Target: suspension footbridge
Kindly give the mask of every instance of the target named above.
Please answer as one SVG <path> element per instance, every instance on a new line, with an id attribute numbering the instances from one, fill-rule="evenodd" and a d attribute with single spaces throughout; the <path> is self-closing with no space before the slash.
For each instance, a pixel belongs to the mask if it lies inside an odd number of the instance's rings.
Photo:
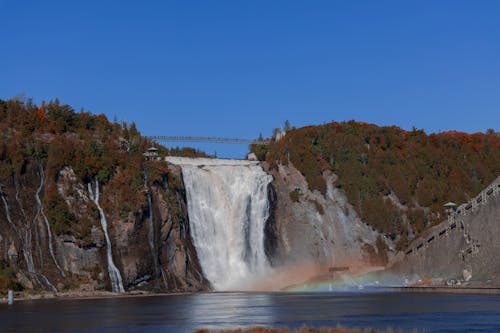
<path id="1" fill-rule="evenodd" d="M 147 136 L 147 138 L 153 141 L 158 142 L 202 142 L 209 143 L 232 144 L 244 144 L 251 145 L 249 144 L 263 145 L 267 145 L 271 142 L 268 140 L 256 140 L 240 138 L 228 138 L 212 137 L 190 136 L 168 136 L 156 135 L 154 136 Z"/>

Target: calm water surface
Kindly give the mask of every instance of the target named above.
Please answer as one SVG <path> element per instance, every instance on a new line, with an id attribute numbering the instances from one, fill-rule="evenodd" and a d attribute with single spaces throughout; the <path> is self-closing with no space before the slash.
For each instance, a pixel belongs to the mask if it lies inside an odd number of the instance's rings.
<path id="1" fill-rule="evenodd" d="M 320 327 L 342 325 L 348 327 L 402 328 L 409 331 L 415 328 L 422 332 L 500 332 L 500 295 L 413 294 L 407 293 L 201 293 L 186 295 L 74 300 L 41 300 L 16 303 L 12 306 L 0 304 L 0 332 L 107 332 L 192 332 L 197 328 L 219 329 L 260 325 L 295 328 L 305 325 Z"/>

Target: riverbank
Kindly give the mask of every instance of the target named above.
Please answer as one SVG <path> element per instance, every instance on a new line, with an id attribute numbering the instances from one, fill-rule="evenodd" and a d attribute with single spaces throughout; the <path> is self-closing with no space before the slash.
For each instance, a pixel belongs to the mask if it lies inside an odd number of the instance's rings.
<path id="1" fill-rule="evenodd" d="M 123 293 L 115 293 L 108 291 L 76 291 L 54 292 L 42 292 L 27 291 L 23 292 L 14 292 L 14 298 L 15 302 L 20 301 L 42 300 L 49 299 L 91 299 L 114 298 L 143 297 L 156 297 L 193 294 L 194 293 L 157 293 L 146 291 L 131 291 Z M 440 293 L 463 294 L 481 294 L 500 295 L 500 288 L 486 287 L 428 286 L 410 286 L 406 287 L 378 287 L 355 291 L 354 293 L 365 292 L 392 292 L 415 293 Z M 0 298 L 0 304 L 8 303 L 8 297 L 5 295 Z M 295 293 L 288 291 L 276 291 L 273 293 Z M 254 293 L 258 294 L 258 291 L 244 291 L 250 294 Z M 210 292 L 213 293 L 222 293 L 220 292 Z M 233 293 L 231 292 L 221 292 L 224 293 Z"/>
<path id="2" fill-rule="evenodd" d="M 93 299 L 116 298 L 145 297 L 155 297 L 190 294 L 191 293 L 157 293 L 145 291 L 133 291 L 122 293 L 115 293 L 108 291 L 76 291 L 54 292 L 36 292 L 31 291 L 27 292 L 14 292 L 14 298 L 15 302 L 20 301 L 42 300 L 53 299 Z M 0 304 L 9 302 L 7 296 L 2 296 L 0 299 Z"/>
<path id="3" fill-rule="evenodd" d="M 445 286 L 410 286 L 408 287 L 397 287 L 389 288 L 395 291 L 401 292 L 420 293 L 443 293 L 466 294 L 500 294 L 500 288 L 486 287 L 467 287 Z"/>
<path id="4" fill-rule="evenodd" d="M 213 330 L 215 331 L 203 329 L 196 330 L 195 333 L 384 333 L 382 332 L 391 333 L 405 333 L 401 330 L 394 330 L 388 327 L 385 331 L 377 330 L 372 328 L 360 329 L 352 329 L 340 327 L 332 328 L 318 328 L 304 327 L 297 329 L 291 330 L 287 328 L 276 328 L 260 327 L 261 326 L 247 329 Z M 414 333 L 418 332 L 416 330 L 411 331 Z"/>

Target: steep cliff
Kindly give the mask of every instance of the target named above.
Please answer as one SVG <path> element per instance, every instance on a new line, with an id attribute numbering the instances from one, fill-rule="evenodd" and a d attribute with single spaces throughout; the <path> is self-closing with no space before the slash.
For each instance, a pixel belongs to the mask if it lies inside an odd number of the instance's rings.
<path id="1" fill-rule="evenodd" d="M 337 176 L 328 171 L 323 174 L 325 181 L 328 185 L 326 195 L 322 195 L 319 191 L 309 189 L 306 179 L 291 163 L 270 169 L 267 164 L 267 169 L 273 177 L 272 189 L 271 193 L 272 203 L 271 219 L 268 223 L 269 252 L 274 266 L 316 265 L 319 269 L 334 266 L 348 266 L 352 272 L 369 266 L 384 265 L 385 261 L 386 251 L 393 249 L 392 241 L 388 238 L 382 236 L 361 220 L 342 192 L 333 186 Z"/>
<path id="2" fill-rule="evenodd" d="M 146 161 L 142 155 L 149 143 L 135 129 L 133 125 L 110 123 L 102 116 L 93 116 L 87 113 L 75 113 L 70 107 L 54 102 L 37 107 L 29 102 L 0 100 L 0 227 L 0 288 L 59 290 L 77 289 L 84 290 L 98 290 L 103 289 L 117 291 L 140 289 L 163 291 L 205 290 L 209 286 L 202 273 L 190 236 L 184 187 L 179 169 L 158 161 Z"/>

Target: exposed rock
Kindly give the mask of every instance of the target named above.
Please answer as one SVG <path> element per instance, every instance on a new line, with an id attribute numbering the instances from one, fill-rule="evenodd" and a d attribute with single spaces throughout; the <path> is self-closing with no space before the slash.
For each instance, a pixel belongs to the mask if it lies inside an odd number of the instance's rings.
<path id="1" fill-rule="evenodd" d="M 265 236 L 264 251 L 272 266 L 277 264 L 275 262 L 279 244 L 279 234 L 276 220 L 277 200 L 277 195 L 273 185 L 269 183 L 268 189 L 269 211 L 269 216 L 265 224 Z"/>
<path id="2" fill-rule="evenodd" d="M 39 216 L 34 202 L 26 200 L 22 212 L 20 205 L 14 200 L 16 187 L 11 184 L 4 184 L 2 191 L 6 205 L 2 205 L 0 224 L 2 228 L 0 232 L 1 254 L 8 266 L 16 270 L 16 280 L 28 289 L 44 288 L 53 284 L 58 290 L 75 289 L 86 291 L 110 289 L 110 283 L 107 269 L 105 236 L 99 223 L 99 215 L 85 189 L 85 185 L 78 180 L 72 168 L 66 165 L 59 171 L 55 185 L 58 193 L 64 201 L 69 214 L 73 214 L 78 224 L 71 234 L 56 234 L 53 238 L 53 248 L 55 257 L 66 277 L 59 274 L 50 256 L 47 244 L 48 239 L 45 225 L 41 223 L 36 225 L 36 238 L 30 239 L 24 238 L 23 225 L 18 225 L 19 217 L 23 216 L 23 220 L 33 220 Z M 179 185 L 169 189 L 168 183 L 149 185 L 153 205 L 135 214 L 131 213 L 124 217 L 120 215 L 119 206 L 108 206 L 104 208 L 108 221 L 108 230 L 111 240 L 114 260 L 123 277 L 125 289 L 155 290 L 161 292 L 206 290 L 210 286 L 202 274 L 189 232 L 189 226 L 181 176 L 178 169 L 171 167 L 172 171 L 169 177 Z M 28 173 L 33 186 L 25 186 L 23 177 L 20 182 L 23 192 L 19 192 L 19 198 L 34 196 L 35 185 L 40 184 L 39 173 Z M 26 242 L 38 254 L 33 256 L 34 273 L 28 270 L 21 245 Z M 154 210 L 153 218 L 155 252 L 148 245 L 149 224 L 145 222 L 149 217 L 149 208 Z M 103 200 L 106 195 L 106 186 L 103 186 L 101 196 Z M 45 200 L 40 191 L 41 202 Z M 9 220 L 3 218 L 8 214 Z"/>
<path id="3" fill-rule="evenodd" d="M 291 163 L 287 166 L 279 165 L 275 168 L 265 167 L 274 178 L 272 186 L 276 194 L 270 193 L 273 212 L 268 234 L 270 238 L 267 250 L 270 255 L 274 250 L 273 262 L 278 265 L 291 265 L 299 263 L 314 263 L 324 266 L 349 266 L 354 268 L 366 265 L 366 254 L 364 248 L 366 244 L 374 244 L 379 234 L 361 221 L 341 191 L 333 186 L 337 176 L 329 172 L 323 175 L 327 184 L 327 193 L 326 197 L 317 191 L 311 192 L 303 175 Z M 275 241 L 272 235 L 277 235 L 277 241 Z M 388 246 L 392 245 L 390 241 L 386 240 Z M 277 246 L 269 246 L 277 242 Z"/>
<path id="4" fill-rule="evenodd" d="M 98 248 L 86 249 L 79 247 L 75 242 L 61 239 L 63 237 L 57 237 L 56 245 L 56 253 L 58 254 L 58 258 L 64 271 L 85 278 L 91 278 L 87 271 L 88 269 L 93 267 L 96 265 L 101 266 L 101 255 Z"/>
<path id="5" fill-rule="evenodd" d="M 498 220 L 500 206 L 498 189 L 481 198 L 481 209 L 473 209 L 460 216 L 455 227 L 445 223 L 432 228 L 409 246 L 414 250 L 422 243 L 422 250 L 411 254 L 401 252 L 394 254 L 392 241 L 380 235 L 360 219 L 342 191 L 335 186 L 336 175 L 325 171 L 326 195 L 310 190 L 303 175 L 291 164 L 263 167 L 275 178 L 268 188 L 270 212 L 265 229 L 265 252 L 273 267 L 287 267 L 305 264 L 325 267 L 349 265 L 351 272 L 375 265 L 369 256 L 377 256 L 387 248 L 391 265 L 389 274 L 398 276 L 399 282 L 424 280 L 442 284 L 452 281 L 463 284 L 478 285 L 486 281 L 490 284 L 500 284 L 500 265 L 497 259 L 500 248 L 496 235 L 500 233 Z M 47 230 L 41 220 L 33 198 L 40 183 L 38 165 L 27 165 L 25 176 L 2 185 L 0 212 L 0 255 L 6 265 L 16 272 L 16 281 L 29 289 L 81 290 L 85 291 L 110 290 L 109 275 L 107 269 L 105 237 L 99 223 L 99 215 L 85 189 L 85 184 L 75 176 L 73 169 L 67 166 L 60 171 L 55 182 L 56 189 L 69 213 L 76 219 L 77 223 L 70 232 L 55 234 L 53 240 L 55 258 L 66 276 L 61 276 L 49 252 Z M 134 213 L 122 214 L 118 203 L 108 200 L 103 208 L 106 214 L 115 264 L 122 275 L 125 289 L 163 292 L 208 290 L 210 286 L 203 274 L 191 239 L 185 192 L 180 167 L 169 165 L 170 170 L 163 181 L 146 184 L 142 209 Z M 33 270 L 27 263 L 26 251 L 32 252 Z M 102 189 L 102 200 L 108 195 L 106 184 Z"/>

